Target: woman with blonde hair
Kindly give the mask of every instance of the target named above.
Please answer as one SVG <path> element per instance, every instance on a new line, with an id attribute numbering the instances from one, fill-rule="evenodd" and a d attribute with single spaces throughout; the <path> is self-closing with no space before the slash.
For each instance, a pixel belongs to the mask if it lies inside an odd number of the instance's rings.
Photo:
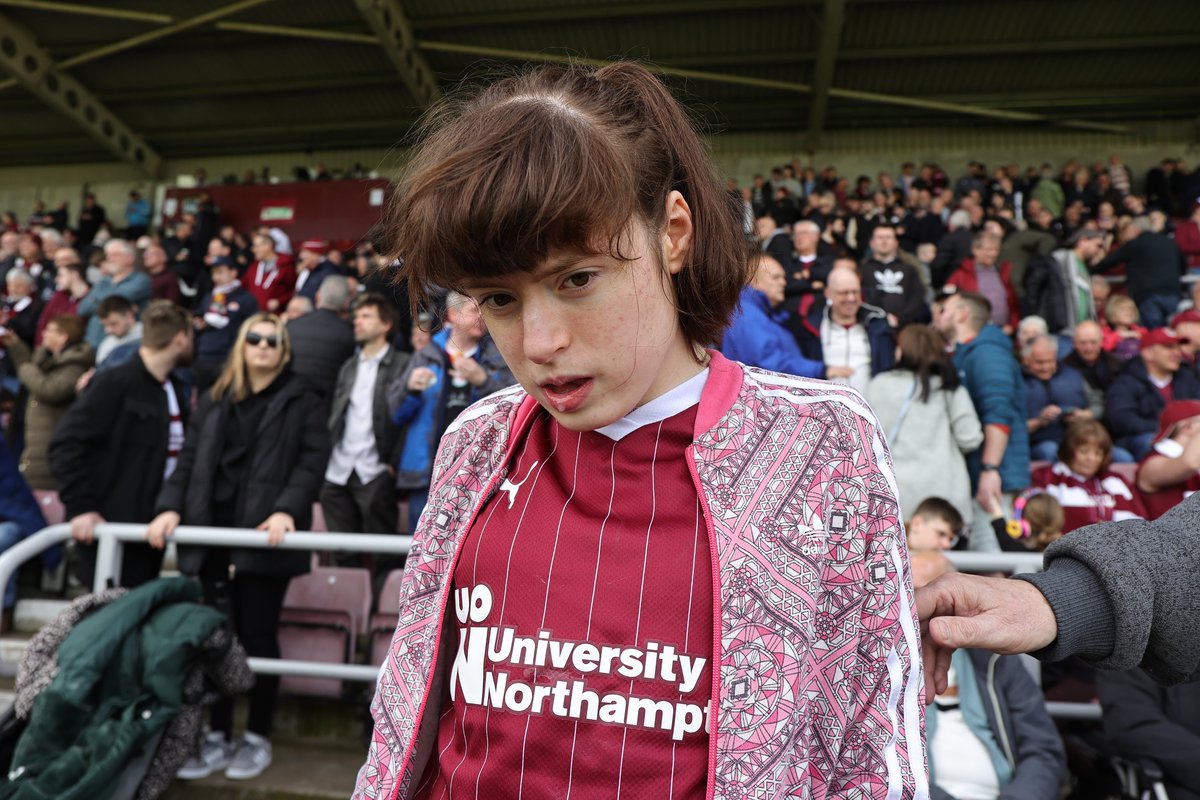
<path id="1" fill-rule="evenodd" d="M 312 506 L 320 489 L 329 448 L 321 401 L 291 372 L 291 347 L 283 321 L 275 314 L 257 313 L 243 322 L 224 369 L 193 415 L 177 466 L 158 496 L 157 515 L 147 529 L 146 538 L 153 547 L 160 548 L 179 524 L 265 530 L 275 545 L 289 532 L 310 527 Z M 205 601 L 226 611 L 249 656 L 278 658 L 277 626 L 289 578 L 308 571 L 309 555 L 300 551 L 180 546 L 179 567 L 182 573 L 198 577 L 204 588 Z M 271 764 L 270 732 L 279 679 L 261 674 L 251 692 L 247 730 L 240 740 L 232 739 L 233 699 L 218 700 L 211 713 L 211 731 L 177 776 L 194 780 L 224 768 L 227 779 L 251 779 Z"/>
<path id="2" fill-rule="evenodd" d="M 907 519 L 920 502 L 931 496 L 945 497 L 969 522 L 973 510 L 972 497 L 964 454 L 978 447 L 983 439 L 982 429 L 969 394 L 959 383 L 956 371 L 944 353 L 943 341 L 936 331 L 925 325 L 909 325 L 902 329 L 898 338 L 898 360 L 894 369 L 875 376 L 867 387 L 866 398 L 878 416 L 891 448 L 899 490 L 902 515 Z"/>

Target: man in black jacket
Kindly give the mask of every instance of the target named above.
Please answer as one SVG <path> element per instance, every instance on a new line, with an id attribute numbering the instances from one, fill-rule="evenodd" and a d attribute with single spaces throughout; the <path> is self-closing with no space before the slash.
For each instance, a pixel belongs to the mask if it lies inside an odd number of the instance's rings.
<path id="1" fill-rule="evenodd" d="M 154 516 L 156 497 L 165 478 L 172 472 L 183 444 L 188 397 L 184 387 L 171 375 L 172 370 L 191 361 L 193 350 L 192 326 L 188 313 L 168 301 L 153 301 L 143 314 L 143 340 L 135 358 L 95 376 L 61 421 L 49 445 L 49 460 L 79 553 L 75 574 L 86 585 L 92 585 L 96 564 L 95 526 L 106 521 L 148 523 Z M 124 544 L 119 584 L 131 588 L 158 577 L 162 554 L 143 543 Z"/>
<path id="2" fill-rule="evenodd" d="M 1091 268 L 1091 273 L 1104 273 L 1123 263 L 1127 266 L 1129 294 L 1138 306 L 1141 325 L 1149 329 L 1165 326 L 1175 311 L 1181 295 L 1179 280 L 1187 268 L 1184 255 L 1175 242 L 1164 234 L 1153 232 L 1148 217 L 1137 217 L 1130 224 L 1133 237 Z"/>
<path id="3" fill-rule="evenodd" d="M 288 322 L 287 327 L 292 346 L 292 364 L 294 373 L 305 380 L 322 395 L 327 406 L 331 402 L 341 366 L 354 354 L 355 338 L 351 326 L 344 318 L 351 298 L 347 279 L 335 274 L 324 280 L 316 297 L 316 310 Z"/>

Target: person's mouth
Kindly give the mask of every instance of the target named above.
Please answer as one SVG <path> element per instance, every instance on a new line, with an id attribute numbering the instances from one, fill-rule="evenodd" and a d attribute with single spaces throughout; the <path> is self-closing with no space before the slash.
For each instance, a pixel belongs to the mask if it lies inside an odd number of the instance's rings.
<path id="1" fill-rule="evenodd" d="M 549 404 L 556 410 L 563 413 L 569 413 L 579 408 L 587 398 L 594 384 L 593 378 L 587 376 L 557 376 L 539 383 L 539 387 Z"/>

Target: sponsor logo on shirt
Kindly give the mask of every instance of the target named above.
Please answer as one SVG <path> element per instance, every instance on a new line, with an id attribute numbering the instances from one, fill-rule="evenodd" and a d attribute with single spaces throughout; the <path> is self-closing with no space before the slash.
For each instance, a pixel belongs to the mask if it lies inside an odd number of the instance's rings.
<path id="1" fill-rule="evenodd" d="M 483 625 L 493 608 L 493 595 L 488 585 L 455 589 L 454 608 L 460 627 L 457 653 L 451 672 L 450 697 L 468 704 L 526 714 L 547 714 L 562 718 L 668 731 L 675 742 L 708 727 L 709 705 L 649 698 L 615 692 L 599 692 L 588 688 L 588 675 L 615 675 L 632 680 L 661 681 L 675 685 L 681 695 L 695 691 L 708 659 L 677 652 L 674 645 L 648 641 L 642 646 L 622 646 L 554 638 L 549 630 L 540 629 L 535 636 L 518 636 L 514 628 Z M 529 668 L 520 674 L 534 676 L 528 680 L 520 680 L 499 667 L 504 665 L 531 668 L 544 668 L 555 676 L 569 671 L 580 675 L 538 684 L 534 670 Z"/>

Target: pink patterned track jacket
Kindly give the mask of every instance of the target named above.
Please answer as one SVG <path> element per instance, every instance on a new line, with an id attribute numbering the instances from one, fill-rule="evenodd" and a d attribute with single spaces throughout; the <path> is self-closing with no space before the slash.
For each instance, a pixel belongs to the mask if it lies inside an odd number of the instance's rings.
<path id="1" fill-rule="evenodd" d="M 923 683 L 918 626 L 890 456 L 874 415 L 859 394 L 843 386 L 748 368 L 712 352 L 711 372 L 701 399 L 689 464 L 708 524 L 714 586 L 712 714 L 718 723 L 709 741 L 708 800 L 788 798 L 868 800 L 929 797 L 923 734 Z M 367 759 L 358 776 L 354 799 L 408 798 L 436 741 L 440 698 L 454 652 L 446 611 L 458 549 L 479 509 L 506 477 L 508 454 L 542 408 L 516 386 L 481 401 L 463 413 L 446 434 L 438 454 L 428 508 L 419 522 L 402 587 L 399 623 L 381 671 L 372 708 L 375 724 Z"/>

